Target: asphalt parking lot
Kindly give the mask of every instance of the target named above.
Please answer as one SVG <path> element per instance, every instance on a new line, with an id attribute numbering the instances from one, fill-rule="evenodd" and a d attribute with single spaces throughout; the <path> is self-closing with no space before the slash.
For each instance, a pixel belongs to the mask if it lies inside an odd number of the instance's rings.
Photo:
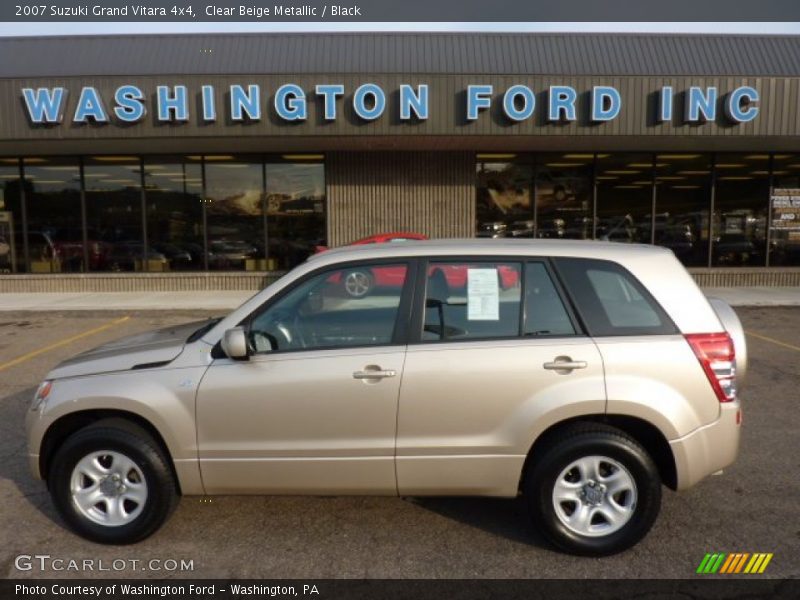
<path id="1" fill-rule="evenodd" d="M 771 552 L 775 555 L 763 577 L 800 577 L 800 445 L 800 307 L 737 309 L 749 334 L 750 372 L 742 393 L 744 405 L 743 441 L 739 461 L 721 476 L 710 477 L 692 490 L 678 494 L 665 490 L 661 516 L 648 537 L 630 552 L 604 559 L 575 558 L 553 551 L 526 522 L 524 505 L 518 500 L 455 498 L 248 497 L 184 498 L 170 521 L 154 536 L 135 546 L 111 547 L 89 543 L 67 531 L 55 514 L 43 483 L 32 479 L 28 472 L 22 423 L 31 395 L 46 372 L 62 359 L 115 338 L 148 329 L 209 316 L 198 312 L 0 313 L 0 578 L 61 577 L 348 578 L 691 578 L 706 552 Z M 45 555 L 67 561 L 93 560 L 95 571 L 57 571 L 34 562 L 29 570 L 18 570 L 18 555 Z M 163 570 L 182 559 L 192 561 L 192 571 Z M 152 559 L 161 560 L 162 570 L 156 573 L 141 570 Z M 101 558 L 105 566 L 126 564 L 122 570 L 96 571 Z"/>

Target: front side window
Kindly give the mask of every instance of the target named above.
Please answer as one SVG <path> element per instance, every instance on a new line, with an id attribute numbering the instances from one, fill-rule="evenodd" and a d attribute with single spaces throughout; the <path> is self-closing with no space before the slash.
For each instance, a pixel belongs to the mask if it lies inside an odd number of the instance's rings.
<path id="1" fill-rule="evenodd" d="M 403 263 L 355 266 L 320 273 L 306 280 L 252 319 L 248 328 L 248 337 L 254 352 L 289 351 L 385 345 L 392 343 L 402 295 L 407 280 L 408 266 Z"/>
<path id="2" fill-rule="evenodd" d="M 454 340 L 453 341 L 484 338 L 515 337 L 520 333 L 521 268 L 519 263 L 479 262 L 436 262 L 428 264 L 422 341 Z"/>

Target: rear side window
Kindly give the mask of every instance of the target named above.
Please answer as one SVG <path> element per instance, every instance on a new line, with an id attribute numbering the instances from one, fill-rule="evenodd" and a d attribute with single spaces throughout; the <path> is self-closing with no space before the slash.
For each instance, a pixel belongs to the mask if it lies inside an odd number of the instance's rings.
<path id="1" fill-rule="evenodd" d="M 671 334 L 679 332 L 663 310 L 635 277 L 620 265 L 609 261 L 569 258 L 557 258 L 554 262 L 590 334 L 595 336 L 644 335 Z"/>
<path id="2" fill-rule="evenodd" d="M 540 263 L 527 263 L 525 277 L 525 316 L 524 335 L 529 336 L 559 336 L 572 335 L 576 333 L 571 320 L 562 300 L 554 285 L 544 264 Z"/>
<path id="3" fill-rule="evenodd" d="M 521 265 L 517 263 L 473 262 L 431 262 L 428 267 L 427 273 L 422 341 L 462 340 L 517 337 L 520 333 L 521 299 Z"/>

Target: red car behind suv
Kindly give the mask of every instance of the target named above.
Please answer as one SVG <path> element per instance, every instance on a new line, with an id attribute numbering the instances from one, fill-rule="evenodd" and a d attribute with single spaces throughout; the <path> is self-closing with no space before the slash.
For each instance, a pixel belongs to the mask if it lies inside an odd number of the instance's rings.
<path id="1" fill-rule="evenodd" d="M 340 279 L 345 292 L 350 296 L 356 298 L 364 297 L 377 288 L 384 287 L 397 287 L 402 286 L 405 276 L 405 269 L 401 267 L 381 267 L 373 269 L 356 269 L 341 276 L 337 275 L 331 278 L 331 283 L 337 283 Z M 429 238 L 422 234 L 406 232 L 392 232 L 373 235 L 353 242 L 348 245 L 363 245 L 377 243 L 398 243 L 411 240 L 425 240 Z M 463 265 L 440 265 L 435 268 L 441 271 L 450 289 L 461 289 L 467 285 L 467 267 Z M 507 289 L 517 284 L 519 278 L 516 271 L 501 265 L 498 270 L 501 288 Z M 322 252 L 328 250 L 328 246 L 317 246 L 317 252 Z"/>

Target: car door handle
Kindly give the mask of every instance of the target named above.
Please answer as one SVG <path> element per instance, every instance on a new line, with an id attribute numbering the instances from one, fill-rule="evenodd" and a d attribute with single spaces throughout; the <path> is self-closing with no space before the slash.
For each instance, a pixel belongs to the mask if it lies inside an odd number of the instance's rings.
<path id="1" fill-rule="evenodd" d="M 557 357 L 554 361 L 543 363 L 543 368 L 548 370 L 565 371 L 571 371 L 575 369 L 583 369 L 588 366 L 586 361 L 574 361 L 566 357 Z"/>
<path id="2" fill-rule="evenodd" d="M 353 373 L 353 378 L 359 380 L 376 379 L 380 379 L 393 377 L 397 374 L 395 370 L 387 369 L 388 370 L 376 369 L 367 369 L 362 371 L 357 371 Z"/>

